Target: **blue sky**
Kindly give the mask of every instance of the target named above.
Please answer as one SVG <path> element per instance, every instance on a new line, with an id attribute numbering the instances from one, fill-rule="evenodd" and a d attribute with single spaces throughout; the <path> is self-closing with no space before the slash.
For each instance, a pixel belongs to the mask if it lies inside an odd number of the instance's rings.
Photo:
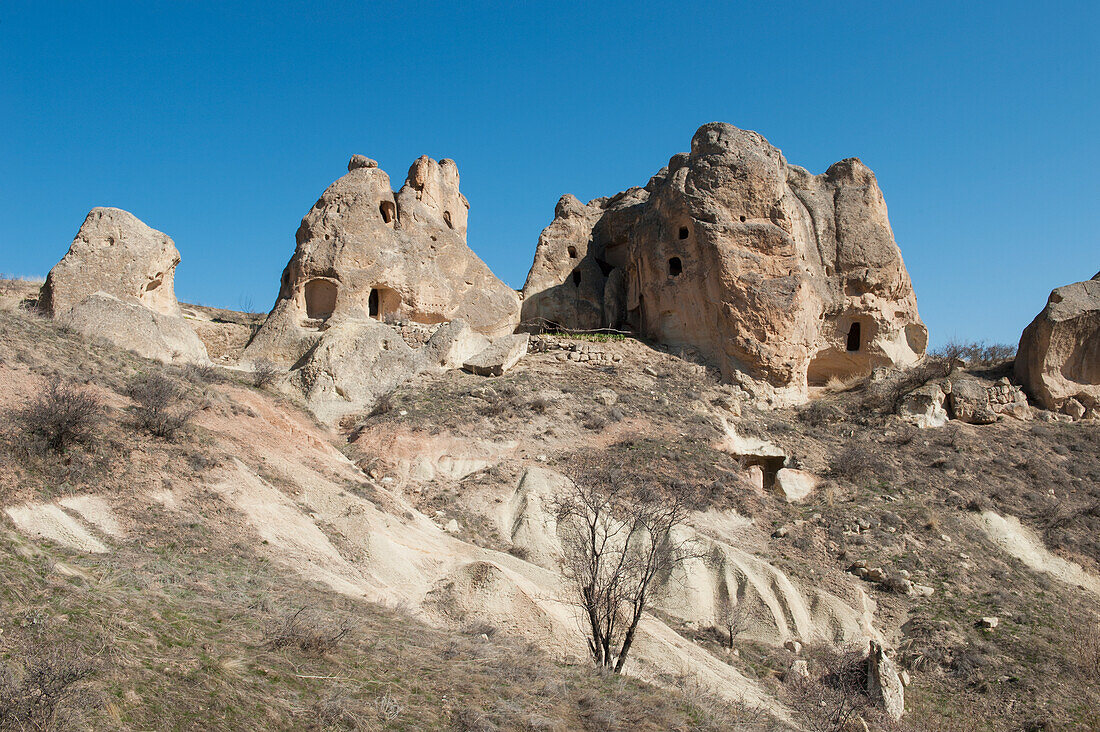
<path id="1" fill-rule="evenodd" d="M 469 244 L 504 281 L 521 287 L 539 235 L 563 192 L 587 199 L 643 184 L 708 121 L 724 121 L 762 133 L 793 162 L 819 173 L 841 158 L 857 156 L 876 171 L 934 346 L 952 337 L 1014 342 L 1055 286 L 1092 277 L 1100 265 L 1100 2 L 901 3 L 538 3 L 28 2 L 5 0 L 0 12 L 0 272 L 43 276 L 64 253 L 90 207 L 123 207 L 174 238 L 184 258 L 176 277 L 180 299 L 228 307 L 270 308 L 300 219 L 355 152 L 375 157 L 399 187 L 412 160 L 422 154 L 456 159 L 470 206 Z"/>

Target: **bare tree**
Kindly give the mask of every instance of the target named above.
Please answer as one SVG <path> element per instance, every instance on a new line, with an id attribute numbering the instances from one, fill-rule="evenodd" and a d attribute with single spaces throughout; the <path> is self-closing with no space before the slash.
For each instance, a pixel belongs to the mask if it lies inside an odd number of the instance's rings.
<path id="1" fill-rule="evenodd" d="M 637 483 L 629 479 L 618 465 L 599 464 L 595 458 L 581 458 L 571 471 L 572 487 L 556 499 L 554 507 L 563 540 L 563 573 L 575 592 L 575 597 L 584 614 L 585 629 L 591 654 L 598 666 L 621 672 L 650 598 L 653 580 L 693 554 L 691 540 L 675 539 L 672 530 L 687 514 L 686 494 L 681 487 Z"/>
<path id="2" fill-rule="evenodd" d="M 724 580 L 723 580 L 716 611 L 716 620 L 720 629 L 725 631 L 727 636 L 727 646 L 730 651 L 734 650 L 735 639 L 748 628 L 751 621 L 751 617 L 746 603 L 740 600 L 735 601 Z"/>

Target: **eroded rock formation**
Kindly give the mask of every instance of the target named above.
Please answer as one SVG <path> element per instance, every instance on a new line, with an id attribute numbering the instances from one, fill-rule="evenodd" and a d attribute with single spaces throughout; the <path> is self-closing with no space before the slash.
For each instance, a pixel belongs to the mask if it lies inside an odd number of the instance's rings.
<path id="1" fill-rule="evenodd" d="M 549 324 L 578 329 L 628 328 L 672 346 L 692 347 L 731 379 L 738 371 L 768 382 L 790 401 L 803 398 L 809 385 L 869 372 L 875 365 L 910 365 L 924 354 L 928 334 L 918 315 L 916 297 L 889 224 L 885 202 L 872 172 L 857 159 L 843 160 L 817 176 L 791 164 L 761 136 L 720 122 L 702 126 L 692 139 L 691 152 L 678 154 L 644 186 L 584 204 L 569 194 L 558 202 L 554 221 L 542 233 L 524 290 L 522 320 L 529 325 Z"/>
<path id="2" fill-rule="evenodd" d="M 174 291 L 174 271 L 181 259 L 172 239 L 165 234 L 150 227 L 129 212 L 115 208 L 98 207 L 90 211 L 65 255 L 51 270 L 41 291 L 38 307 L 45 313 L 57 318 L 92 293 L 100 291 L 119 298 L 135 300 L 148 309 L 168 315 L 180 316 L 180 310 Z"/>
<path id="3" fill-rule="evenodd" d="M 1022 333 L 1014 366 L 1015 376 L 1030 396 L 1046 409 L 1064 412 L 1078 418 L 1090 414 L 1100 417 L 1100 272 L 1090 280 L 1059 287 L 1051 292 L 1046 306 Z"/>
<path id="4" fill-rule="evenodd" d="M 404 185 L 395 195 L 388 176 L 374 161 L 357 154 L 349 161 L 348 173 L 329 186 L 303 220 L 296 236 L 297 248 L 282 276 L 279 297 L 271 313 L 244 355 L 249 361 L 261 358 L 290 367 L 319 342 L 323 330 L 346 319 L 401 319 L 430 324 L 462 319 L 477 331 L 489 335 L 512 333 L 518 319 L 519 303 L 515 292 L 498 279 L 465 243 L 468 203 L 459 190 L 459 176 L 455 162 L 421 157 L 411 167 Z"/>
<path id="5" fill-rule="evenodd" d="M 208 363 L 206 348 L 184 319 L 174 292 L 174 271 L 181 258 L 171 238 L 147 225 L 128 212 L 115 208 L 95 208 L 90 211 L 66 254 L 51 270 L 40 292 L 38 306 L 43 313 L 64 321 L 76 330 L 90 337 L 100 337 L 145 357 L 167 362 Z"/>

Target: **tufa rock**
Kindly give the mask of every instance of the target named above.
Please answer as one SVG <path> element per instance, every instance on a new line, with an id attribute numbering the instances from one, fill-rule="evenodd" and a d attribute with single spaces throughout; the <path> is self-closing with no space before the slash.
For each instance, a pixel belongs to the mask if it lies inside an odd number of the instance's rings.
<path id="1" fill-rule="evenodd" d="M 142 306 L 135 301 L 121 299 L 105 292 L 95 292 L 72 307 L 61 319 L 65 324 L 89 338 L 101 337 L 120 347 L 134 352 L 143 357 L 167 363 L 172 362 L 199 364 L 209 363 L 207 352 L 202 342 L 183 318 L 164 314 Z"/>
<path id="2" fill-rule="evenodd" d="M 514 334 L 500 337 L 494 340 L 490 346 L 463 363 L 463 369 L 475 374 L 485 376 L 499 376 L 511 369 L 527 353 L 528 338 L 526 334 Z"/>
<path id="3" fill-rule="evenodd" d="M 462 319 L 477 332 L 493 336 L 512 332 L 518 319 L 519 302 L 516 292 L 500 281 L 466 244 L 467 201 L 459 191 L 459 176 L 455 162 L 421 157 L 411 167 L 404 185 L 394 194 L 387 174 L 366 157 L 354 156 L 349 164 L 349 172 L 329 186 L 303 220 L 296 236 L 296 250 L 283 273 L 278 299 L 263 326 L 245 350 L 245 361 L 265 359 L 289 368 L 318 343 L 323 330 L 346 320 L 403 320 L 431 324 Z"/>
<path id="4" fill-rule="evenodd" d="M 645 186 L 583 204 L 573 196 L 564 196 L 557 205 L 554 221 L 542 232 L 524 289 L 522 321 L 532 326 L 551 325 L 576 329 L 627 328 L 674 347 L 693 347 L 730 381 L 740 371 L 775 388 L 775 401 L 803 401 L 809 385 L 869 373 L 877 366 L 914 364 L 926 350 L 927 332 L 918 315 L 916 299 L 889 224 L 885 203 L 872 172 L 857 159 L 843 160 L 818 177 L 790 164 L 761 135 L 716 122 L 697 130 L 688 153 L 677 154 Z"/>
<path id="5" fill-rule="evenodd" d="M 39 308 L 51 317 L 59 317 L 92 293 L 103 292 L 117 298 L 134 300 L 142 306 L 156 312 L 172 316 L 182 315 L 174 291 L 174 271 L 181 259 L 172 239 L 165 234 L 150 227 L 129 212 L 115 208 L 95 208 L 90 211 L 65 255 L 50 271 L 40 293 Z"/>
<path id="6" fill-rule="evenodd" d="M 895 664 L 886 654 L 883 647 L 872 639 L 867 660 L 867 690 L 871 700 L 879 706 L 894 720 L 900 719 L 904 713 L 904 689 Z"/>
<path id="7" fill-rule="evenodd" d="M 904 396 L 898 404 L 898 415 L 920 428 L 928 428 L 941 427 L 948 422 L 948 414 L 944 406 L 944 402 L 947 396 L 942 385 L 934 383 L 930 383 L 918 388 Z"/>
<path id="8" fill-rule="evenodd" d="M 1100 278 L 1099 274 L 1093 279 L 1060 287 L 1052 291 L 1045 307 L 1022 333 L 1014 365 L 1016 379 L 1039 405 L 1052 411 L 1063 411 L 1069 400 L 1074 399 L 1086 408 L 1100 407 Z M 1074 412 L 1080 411 L 1071 406 Z"/>
<path id="9" fill-rule="evenodd" d="M 782 468 L 777 471 L 775 479 L 775 486 L 788 503 L 800 502 L 817 488 L 820 482 L 817 476 L 805 471 L 789 468 Z"/>

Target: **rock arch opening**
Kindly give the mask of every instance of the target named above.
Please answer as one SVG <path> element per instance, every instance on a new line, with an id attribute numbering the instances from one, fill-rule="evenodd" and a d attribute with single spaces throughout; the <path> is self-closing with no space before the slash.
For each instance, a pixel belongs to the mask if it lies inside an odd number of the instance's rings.
<path id="1" fill-rule="evenodd" d="M 682 273 L 683 269 L 682 260 L 678 257 L 673 257 L 668 260 L 668 275 L 672 277 L 677 277 Z"/>
<path id="2" fill-rule="evenodd" d="M 846 350 L 849 352 L 859 352 L 861 345 L 861 325 L 858 321 L 852 323 L 849 329 L 846 340 Z"/>
<path id="3" fill-rule="evenodd" d="M 335 309 L 338 290 L 337 284 L 331 280 L 318 278 L 306 283 L 303 290 L 307 317 L 311 319 L 326 319 L 331 316 Z"/>

